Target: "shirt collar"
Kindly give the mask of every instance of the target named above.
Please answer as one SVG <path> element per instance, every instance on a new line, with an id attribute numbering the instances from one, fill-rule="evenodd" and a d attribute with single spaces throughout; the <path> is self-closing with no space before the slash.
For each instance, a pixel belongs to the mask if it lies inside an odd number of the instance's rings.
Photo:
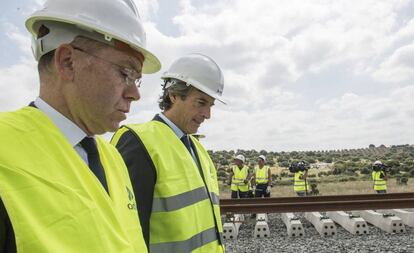
<path id="1" fill-rule="evenodd" d="M 83 138 L 87 136 L 87 134 L 74 123 L 56 110 L 39 97 L 37 97 L 34 103 L 39 110 L 46 114 L 59 129 L 62 133 L 67 139 L 72 146 L 76 146 Z"/>
<path id="2" fill-rule="evenodd" d="M 185 135 L 183 131 L 179 128 L 170 120 L 162 113 L 159 113 L 158 116 L 172 129 L 179 139 Z"/>

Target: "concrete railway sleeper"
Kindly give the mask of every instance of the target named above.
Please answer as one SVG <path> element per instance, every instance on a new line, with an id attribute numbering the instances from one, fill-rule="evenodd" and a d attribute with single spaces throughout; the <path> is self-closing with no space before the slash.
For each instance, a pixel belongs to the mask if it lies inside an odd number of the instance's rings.
<path id="1" fill-rule="evenodd" d="M 316 212 L 306 212 L 301 217 L 314 227 L 321 237 L 337 236 L 337 225 L 339 225 L 351 234 L 358 236 L 364 236 L 369 234 L 369 228 L 368 223 L 387 233 L 391 233 L 395 234 L 406 233 L 404 222 L 396 215 L 384 212 L 379 212 L 372 210 L 364 210 L 360 211 L 347 212 L 341 211 L 334 211 L 326 212 L 326 215 Z M 228 216 L 223 226 L 224 230 L 223 235 L 225 239 L 237 239 L 240 229 L 243 229 L 243 224 L 249 222 L 250 215 L 242 214 L 234 214 L 232 217 Z M 280 217 L 285 225 L 288 237 L 301 237 L 305 236 L 305 230 L 300 219 L 294 213 L 281 213 Z M 256 217 L 254 229 L 251 234 L 255 238 L 269 238 L 272 230 L 268 216 L 264 213 L 259 213 Z M 399 209 L 394 212 L 404 215 L 406 221 L 414 219 L 414 212 Z"/>

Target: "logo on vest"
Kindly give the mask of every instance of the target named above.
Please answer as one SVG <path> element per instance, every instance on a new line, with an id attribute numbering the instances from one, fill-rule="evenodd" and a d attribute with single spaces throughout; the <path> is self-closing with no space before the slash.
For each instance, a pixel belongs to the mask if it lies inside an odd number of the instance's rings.
<path id="1" fill-rule="evenodd" d="M 127 205 L 128 209 L 132 210 L 136 210 L 137 208 L 136 204 L 134 200 L 134 195 L 132 191 L 127 187 L 126 188 L 128 196 L 129 203 Z"/>

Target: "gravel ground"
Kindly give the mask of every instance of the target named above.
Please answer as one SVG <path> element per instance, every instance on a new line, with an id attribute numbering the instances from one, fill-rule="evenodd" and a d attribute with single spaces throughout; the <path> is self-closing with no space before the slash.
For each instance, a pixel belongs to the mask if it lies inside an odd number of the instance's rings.
<path id="1" fill-rule="evenodd" d="M 325 252 L 334 253 L 338 252 L 361 253 L 369 252 L 406 253 L 414 253 L 414 228 L 406 226 L 406 233 L 400 234 L 389 234 L 369 224 L 369 235 L 353 235 L 337 224 L 337 235 L 333 237 L 321 237 L 312 225 L 303 216 L 299 216 L 305 230 L 305 237 L 288 238 L 286 228 L 279 214 L 269 214 L 269 223 L 270 237 L 263 239 L 254 238 L 253 233 L 255 224 L 255 220 L 251 220 L 247 219 L 240 227 L 239 235 L 237 240 L 232 240 L 228 239 L 224 241 L 227 253 L 267 253 L 278 252 L 311 253 L 316 252 L 320 253 Z"/>

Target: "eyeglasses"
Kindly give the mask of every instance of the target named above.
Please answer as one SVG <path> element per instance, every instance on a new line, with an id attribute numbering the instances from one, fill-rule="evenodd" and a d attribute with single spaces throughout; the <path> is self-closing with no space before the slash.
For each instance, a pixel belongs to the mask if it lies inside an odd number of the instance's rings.
<path id="1" fill-rule="evenodd" d="M 120 69 L 120 74 L 125 78 L 125 82 L 127 86 L 133 86 L 140 87 L 142 82 L 141 76 L 138 72 L 131 68 L 126 67 L 105 59 L 97 56 L 77 47 L 73 47 L 74 49 L 82 52 L 89 55 L 106 62 L 111 64 L 115 66 Z"/>

